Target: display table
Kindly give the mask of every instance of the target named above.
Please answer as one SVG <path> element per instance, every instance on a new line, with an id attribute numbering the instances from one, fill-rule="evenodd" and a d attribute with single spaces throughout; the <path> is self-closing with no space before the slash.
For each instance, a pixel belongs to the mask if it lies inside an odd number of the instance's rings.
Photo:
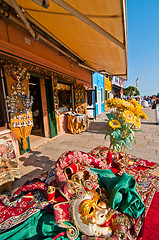
<path id="1" fill-rule="evenodd" d="M 68 240 L 65 227 L 59 227 L 55 219 L 55 218 L 69 220 L 69 208 L 61 209 L 65 202 L 69 205 L 69 201 L 73 188 L 68 188 L 67 174 L 70 180 L 70 175 L 76 172 L 75 164 L 80 164 L 80 174 L 77 176 L 81 176 L 82 166 L 86 166 L 86 173 L 88 169 L 97 175 L 101 187 L 105 187 L 103 179 L 105 178 L 105 183 L 109 185 L 107 190 L 113 189 L 111 194 L 116 192 L 119 196 L 124 195 L 120 198 L 120 202 L 123 203 L 123 212 L 127 208 L 130 214 L 139 213 L 143 207 L 143 202 L 145 210 L 134 218 L 130 217 L 132 224 L 131 232 L 133 240 L 144 240 L 159 239 L 159 234 L 158 230 L 159 226 L 159 222 L 158 218 L 159 214 L 159 208 L 158 204 L 159 198 L 159 183 L 158 172 L 159 168 L 158 164 L 130 155 L 128 157 L 128 161 L 125 161 L 122 153 L 113 153 L 113 162 L 108 164 L 107 159 L 108 148 L 102 146 L 98 146 L 89 153 L 85 153 L 80 151 L 69 151 L 64 153 L 58 160 L 55 167 L 43 174 L 39 177 L 28 181 L 22 186 L 14 191 L 10 200 L 6 195 L 1 195 L 0 200 L 0 235 L 1 239 L 8 239 L 12 240 L 21 239 L 43 239 L 52 240 L 59 239 Z M 80 232 L 77 238 L 71 238 L 74 239 L 90 239 L 83 236 Z M 130 176 L 127 178 L 131 181 L 125 181 L 126 177 L 120 186 L 118 181 L 121 180 L 126 176 Z M 89 174 L 85 174 L 85 178 L 88 179 Z M 89 183 L 86 187 L 86 191 L 90 187 Z M 115 179 L 116 183 L 112 183 L 113 178 Z M 130 200 L 125 204 L 125 199 Z M 109 176 L 111 170 L 111 179 Z M 92 182 L 96 184 L 98 182 L 94 181 Z M 136 181 L 136 187 L 133 185 Z M 73 184 L 71 180 L 69 184 Z M 50 192 L 50 187 L 52 187 Z"/>
<path id="2" fill-rule="evenodd" d="M 5 137 L 1 137 L 0 140 L 0 192 L 5 189 L 7 190 L 7 189 L 11 187 L 11 183 L 17 178 L 20 178 L 20 174 L 18 162 L 18 159 L 16 155 L 15 150 L 12 139 Z"/>
<path id="3" fill-rule="evenodd" d="M 87 114 L 79 114 L 81 113 L 78 114 L 68 115 L 68 129 L 71 133 L 75 134 L 79 133 L 83 131 L 86 131 L 89 127 L 89 119 Z"/>

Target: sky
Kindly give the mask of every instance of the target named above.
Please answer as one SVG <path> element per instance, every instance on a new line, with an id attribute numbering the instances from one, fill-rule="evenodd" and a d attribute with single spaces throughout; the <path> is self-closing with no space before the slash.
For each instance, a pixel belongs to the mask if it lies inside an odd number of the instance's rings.
<path id="1" fill-rule="evenodd" d="M 136 80 L 138 77 L 138 89 L 141 96 L 150 96 L 159 93 L 159 0 L 127 0 L 127 16 L 128 38 L 128 80 L 125 84 L 125 87 L 132 86 L 136 86 Z"/>

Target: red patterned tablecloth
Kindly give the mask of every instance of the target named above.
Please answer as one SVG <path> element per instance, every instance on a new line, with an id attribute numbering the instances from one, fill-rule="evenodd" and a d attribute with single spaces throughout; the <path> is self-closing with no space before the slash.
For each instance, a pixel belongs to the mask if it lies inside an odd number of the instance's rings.
<path id="1" fill-rule="evenodd" d="M 42 209 L 47 207 L 49 203 L 47 200 L 47 194 L 48 184 L 56 187 L 56 183 L 61 189 L 65 189 L 62 185 L 66 186 L 63 170 L 68 164 L 76 163 L 80 163 L 89 167 L 104 169 L 110 168 L 115 174 L 122 174 L 123 171 L 133 176 L 137 182 L 137 191 L 145 205 L 145 212 L 137 219 L 133 219 L 135 233 L 133 235 L 135 240 L 155 240 L 159 239 L 159 202 L 159 177 L 155 175 L 159 170 L 159 166 L 157 163 L 148 161 L 134 156 L 129 156 L 129 161 L 124 163 L 124 157 L 122 160 L 122 154 L 116 153 L 113 154 L 113 162 L 111 166 L 106 161 L 107 154 L 109 150 L 107 147 L 99 146 L 89 153 L 85 153 L 78 151 L 70 151 L 63 154 L 58 160 L 55 168 L 56 180 L 55 182 L 54 174 L 50 175 L 53 169 L 49 172 L 44 174 L 40 177 L 27 182 L 21 187 L 12 193 L 12 198 L 10 199 L 3 195 L 0 198 L 0 214 L 3 218 L 1 216 L 0 229 L 1 232 L 6 231 L 6 227 L 7 225 L 7 230 L 23 222 L 31 216 Z"/>

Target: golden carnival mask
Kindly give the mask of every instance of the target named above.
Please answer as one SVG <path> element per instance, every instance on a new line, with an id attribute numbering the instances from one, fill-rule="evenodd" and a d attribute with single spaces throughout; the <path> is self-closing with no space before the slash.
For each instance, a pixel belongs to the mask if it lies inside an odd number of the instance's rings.
<path id="1" fill-rule="evenodd" d="M 110 226 L 110 219 L 113 214 L 111 211 L 109 211 L 105 202 L 101 200 L 100 195 L 95 191 L 90 191 L 88 195 L 87 193 L 83 199 L 78 199 L 72 200 L 71 207 L 72 218 L 75 225 L 79 230 L 79 231 L 88 236 L 93 236 L 108 237 L 112 235 L 112 230 Z"/>

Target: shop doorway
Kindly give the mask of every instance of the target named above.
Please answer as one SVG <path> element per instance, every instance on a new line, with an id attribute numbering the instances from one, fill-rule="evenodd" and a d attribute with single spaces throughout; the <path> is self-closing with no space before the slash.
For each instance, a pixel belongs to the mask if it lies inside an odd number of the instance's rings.
<path id="1" fill-rule="evenodd" d="M 43 117 L 42 108 L 41 94 L 40 87 L 40 79 L 37 77 L 31 76 L 29 80 L 29 90 L 31 97 L 32 95 L 34 99 L 32 107 L 33 119 L 33 126 L 31 134 L 43 137 L 44 135 Z"/>
<path id="2" fill-rule="evenodd" d="M 96 108 L 95 106 L 96 102 L 95 93 L 95 89 L 87 89 L 86 91 L 87 107 L 87 114 L 90 119 L 94 119 L 95 118 L 96 120 Z"/>
<path id="3" fill-rule="evenodd" d="M 55 112 L 53 98 L 53 89 L 52 82 L 51 78 L 49 79 L 45 79 L 45 86 L 46 92 L 47 106 L 48 116 L 50 131 L 50 137 L 52 138 L 57 135 L 57 126 Z"/>

